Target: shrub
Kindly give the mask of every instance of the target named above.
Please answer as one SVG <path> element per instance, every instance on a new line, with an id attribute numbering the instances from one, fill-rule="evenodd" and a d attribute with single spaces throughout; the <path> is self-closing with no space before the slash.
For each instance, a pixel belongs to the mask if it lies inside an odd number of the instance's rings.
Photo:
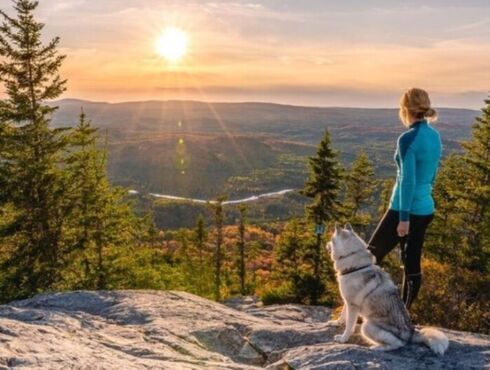
<path id="1" fill-rule="evenodd" d="M 490 334 L 490 279 L 487 275 L 477 272 L 452 266 L 431 260 L 425 260 L 422 265 L 423 281 L 419 296 L 412 307 L 412 315 L 416 323 L 436 325 L 451 329 L 477 332 Z"/>
<path id="2" fill-rule="evenodd" d="M 296 303 L 297 301 L 290 284 L 283 284 L 283 285 L 269 289 L 269 290 L 264 291 L 260 297 L 264 305 Z"/>

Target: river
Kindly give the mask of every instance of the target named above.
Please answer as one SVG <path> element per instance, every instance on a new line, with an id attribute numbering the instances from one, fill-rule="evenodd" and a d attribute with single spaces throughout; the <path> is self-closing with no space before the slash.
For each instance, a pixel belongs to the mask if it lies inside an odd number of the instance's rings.
<path id="1" fill-rule="evenodd" d="M 227 200 L 222 202 L 223 205 L 231 205 L 250 202 L 258 200 L 262 198 L 269 198 L 279 196 L 295 191 L 295 189 L 284 189 L 279 191 L 264 193 L 260 194 L 251 196 L 246 198 L 231 200 Z M 182 197 L 167 194 L 149 193 L 150 196 L 157 198 L 165 199 L 182 201 L 186 201 L 194 203 L 199 203 L 203 204 L 210 203 L 216 203 L 216 200 L 208 200 L 192 198 Z M 136 190 L 129 190 L 129 194 L 134 195 L 140 194 L 140 192 Z"/>

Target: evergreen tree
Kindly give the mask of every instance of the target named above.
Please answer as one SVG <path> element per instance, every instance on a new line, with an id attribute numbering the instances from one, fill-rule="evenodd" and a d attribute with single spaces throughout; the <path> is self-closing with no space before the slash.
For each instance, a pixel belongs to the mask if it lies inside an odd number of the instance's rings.
<path id="1" fill-rule="evenodd" d="M 323 138 L 319 145 L 316 155 L 309 158 L 309 177 L 300 193 L 312 199 L 311 203 L 307 207 L 307 214 L 310 219 L 318 224 L 322 224 L 336 219 L 339 215 L 340 205 L 338 199 L 339 192 L 341 187 L 342 171 L 341 167 L 338 161 L 338 153 L 331 148 L 331 141 L 329 132 L 326 130 Z"/>
<path id="2" fill-rule="evenodd" d="M 287 223 L 283 231 L 280 235 L 274 249 L 275 254 L 274 258 L 276 263 L 275 270 L 277 271 L 279 280 L 292 282 L 298 279 L 300 275 L 301 257 L 304 240 L 304 232 L 298 219 L 293 219 Z"/>
<path id="3" fill-rule="evenodd" d="M 427 233 L 427 252 L 433 257 L 441 262 L 452 264 L 457 261 L 460 266 L 467 266 L 467 250 L 465 251 L 461 230 L 465 228 L 464 222 L 459 209 L 456 208 L 461 196 L 461 190 L 465 188 L 468 176 L 463 158 L 460 154 L 452 154 L 445 159 L 442 163 L 435 183 L 433 193 L 436 205 L 436 210 L 433 222 Z"/>
<path id="4" fill-rule="evenodd" d="M 444 161 L 436 182 L 434 193 L 437 209 L 433 227 L 431 228 L 428 243 L 428 251 L 441 261 L 453 263 L 457 260 L 458 266 L 484 273 L 490 272 L 490 99 L 487 99 L 481 115 L 477 118 L 473 128 L 473 139 L 463 143 L 464 152 L 460 155 L 453 155 Z"/>
<path id="5" fill-rule="evenodd" d="M 206 279 L 207 274 L 208 270 L 206 262 L 207 260 L 207 247 L 206 249 L 207 234 L 208 234 L 205 227 L 203 215 L 199 215 L 193 234 L 193 241 L 194 247 L 197 253 L 198 265 L 197 272 L 200 278 L 197 281 L 197 294 L 202 295 L 206 290 L 207 285 L 209 279 Z"/>
<path id="6" fill-rule="evenodd" d="M 300 192 L 304 195 L 312 199 L 312 201 L 307 207 L 307 217 L 316 224 L 316 242 L 310 253 L 313 264 L 312 293 L 311 298 L 312 304 L 316 304 L 319 297 L 324 286 L 322 282 L 322 247 L 321 249 L 324 224 L 335 220 L 340 214 L 340 205 L 338 199 L 342 174 L 342 170 L 337 158 L 337 154 L 331 147 L 330 133 L 326 130 L 323 138 L 319 145 L 316 155 L 309 158 L 309 163 L 310 175 L 306 182 L 304 187 Z"/>
<path id="7" fill-rule="evenodd" d="M 223 254 L 222 248 L 223 240 L 223 225 L 224 221 L 223 208 L 222 202 L 227 198 L 223 197 L 219 197 L 213 205 L 215 217 L 215 229 L 216 239 L 215 243 L 214 264 L 215 268 L 214 275 L 214 297 L 216 301 L 221 301 L 221 280 L 222 276 Z"/>
<path id="8" fill-rule="evenodd" d="M 154 208 L 152 204 L 148 204 L 150 209 L 141 217 L 135 219 L 136 222 L 134 226 L 136 231 L 135 240 L 135 245 L 140 247 L 147 246 L 153 247 L 161 245 L 161 239 L 162 233 L 158 228 L 155 223 Z"/>
<path id="9" fill-rule="evenodd" d="M 203 277 L 196 268 L 196 251 L 193 243 L 189 243 L 192 236 L 192 233 L 187 229 L 179 229 L 177 233 L 178 249 L 175 255 L 176 259 L 175 261 L 178 266 L 181 273 L 181 277 L 184 283 L 184 287 L 189 291 L 193 293 L 197 293 L 199 289 L 199 283 L 202 281 Z"/>
<path id="10" fill-rule="evenodd" d="M 207 238 L 207 234 L 204 223 L 204 219 L 201 214 L 198 218 L 196 226 L 194 233 L 194 241 L 198 254 L 199 266 L 199 270 L 202 271 L 203 267 L 204 257 L 206 252 L 205 247 L 205 243 Z"/>
<path id="11" fill-rule="evenodd" d="M 80 281 L 75 277 L 75 286 L 92 289 L 104 289 L 108 288 L 109 275 L 111 274 L 111 260 L 117 258 L 119 248 L 128 247 L 134 238 L 134 229 L 137 225 L 129 203 L 124 198 L 126 193 L 125 189 L 112 187 L 107 176 L 107 148 L 99 149 L 96 144 L 97 138 L 97 130 L 85 119 L 85 115 L 82 111 L 79 123 L 71 137 L 72 150 L 66 161 L 66 174 L 70 190 L 69 194 L 70 203 L 73 208 L 71 221 L 72 233 L 72 250 L 76 251 L 84 268 L 83 273 L 78 274 Z"/>
<path id="12" fill-rule="evenodd" d="M 250 274 L 251 276 L 248 281 L 248 286 L 246 290 L 249 291 L 255 291 L 257 287 L 257 271 L 259 267 L 258 261 L 261 255 L 262 250 L 264 249 L 262 243 L 256 240 L 253 240 L 248 244 L 247 249 L 247 258 L 250 270 Z"/>
<path id="13" fill-rule="evenodd" d="M 387 210 L 389 206 L 389 203 L 394 185 L 394 181 L 391 179 L 385 179 L 381 181 L 381 186 L 380 197 L 377 210 L 377 219 L 380 221 Z"/>
<path id="14" fill-rule="evenodd" d="M 0 16 L 3 20 L 0 29 L 0 78 L 6 90 L 7 98 L 0 102 L 0 186 L 1 190 L 0 207 L 8 204 L 15 209 L 10 222 L 1 229 L 1 236 L 11 248 L 2 262 L 2 269 L 5 275 L 1 284 L 2 296 L 10 298 L 24 297 L 49 288 L 59 279 L 59 273 L 64 263 L 63 231 L 70 208 L 65 204 L 66 186 L 60 164 L 67 143 L 65 129 L 50 129 L 51 114 L 56 109 L 45 102 L 59 97 L 65 89 L 65 81 L 60 78 L 58 71 L 65 57 L 56 53 L 59 39 L 55 38 L 44 46 L 41 40 L 42 24 L 34 19 L 33 13 L 38 5 L 37 1 L 17 0 L 14 4 L 17 17 L 12 17 L 0 10 Z"/>
<path id="15" fill-rule="evenodd" d="M 287 223 L 283 231 L 280 235 L 274 249 L 274 269 L 273 273 L 274 279 L 280 282 L 278 290 L 283 297 L 278 297 L 277 302 L 291 302 L 317 304 L 319 299 L 325 291 L 325 278 L 327 278 L 329 271 L 326 253 L 317 254 L 317 240 L 311 229 L 312 224 L 303 219 L 294 219 Z"/>
<path id="16" fill-rule="evenodd" d="M 371 204 L 376 187 L 374 167 L 367 156 L 365 152 L 361 151 L 356 158 L 347 174 L 345 183 L 346 193 L 346 206 L 348 210 L 348 217 L 350 222 L 362 235 L 371 220 L 371 216 L 369 212 L 362 212 Z"/>
<path id="17" fill-rule="evenodd" d="M 469 267 L 474 270 L 479 270 L 485 273 L 490 272 L 490 97 L 484 101 L 486 105 L 482 110 L 481 116 L 477 117 L 472 131 L 473 137 L 472 141 L 463 142 L 463 146 L 466 152 L 463 157 L 468 175 L 465 187 L 461 192 L 462 205 L 465 208 L 464 217 L 467 232 L 465 233 L 465 237 L 468 248 L 473 257 Z"/>
<path id="18" fill-rule="evenodd" d="M 246 265 L 245 256 L 245 235 L 246 227 L 247 209 L 246 205 L 241 204 L 239 208 L 240 215 L 238 229 L 239 233 L 238 248 L 239 255 L 238 262 L 238 272 L 240 284 L 240 293 L 245 296 L 246 292 L 246 274 L 245 263 Z"/>

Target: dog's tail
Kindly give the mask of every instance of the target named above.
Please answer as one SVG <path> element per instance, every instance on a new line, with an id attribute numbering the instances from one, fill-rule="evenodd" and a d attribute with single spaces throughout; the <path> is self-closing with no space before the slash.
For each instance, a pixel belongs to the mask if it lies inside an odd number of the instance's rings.
<path id="1" fill-rule="evenodd" d="M 427 345 L 433 352 L 439 355 L 443 355 L 447 349 L 449 345 L 448 339 L 446 335 L 440 331 L 434 328 L 430 327 L 426 327 L 420 329 L 416 328 L 414 334 L 412 338 L 412 342 L 419 343 L 423 343 Z"/>

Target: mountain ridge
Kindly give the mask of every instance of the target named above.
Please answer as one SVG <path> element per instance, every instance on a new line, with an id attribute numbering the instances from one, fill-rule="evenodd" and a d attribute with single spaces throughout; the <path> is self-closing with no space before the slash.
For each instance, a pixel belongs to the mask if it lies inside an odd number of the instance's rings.
<path id="1" fill-rule="evenodd" d="M 134 100 L 112 102 L 108 101 L 95 101 L 77 98 L 64 98 L 49 102 L 50 105 L 55 105 L 59 104 L 81 102 L 79 103 L 98 104 L 119 105 L 145 103 L 194 103 L 206 105 L 259 105 L 296 108 L 319 109 L 334 109 L 357 110 L 398 110 L 398 107 L 367 107 L 345 106 L 321 106 L 311 105 L 291 104 L 271 102 L 253 101 L 254 100 L 234 102 L 220 101 L 211 101 L 187 99 L 162 99 Z M 434 109 L 455 110 L 459 110 L 477 112 L 480 110 L 464 107 L 451 107 L 439 106 Z"/>

